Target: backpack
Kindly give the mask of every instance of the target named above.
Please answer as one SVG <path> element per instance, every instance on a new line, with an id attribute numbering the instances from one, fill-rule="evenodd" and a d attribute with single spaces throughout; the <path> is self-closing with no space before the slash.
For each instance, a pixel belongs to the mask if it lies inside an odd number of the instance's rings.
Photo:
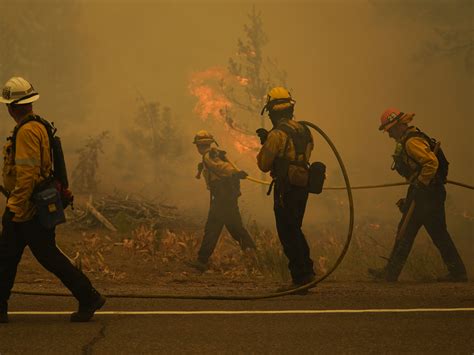
<path id="1" fill-rule="evenodd" d="M 289 139 L 291 139 L 295 148 L 296 161 L 294 161 L 284 158 L 279 158 L 280 162 L 276 166 L 277 177 L 280 175 L 290 183 L 290 185 L 298 186 L 307 188 L 308 192 L 317 194 L 321 193 L 324 184 L 326 167 L 322 162 L 316 162 L 309 165 L 307 161 L 306 152 L 307 146 L 311 143 L 312 139 L 309 128 L 305 124 L 301 123 L 304 132 L 299 131 L 292 127 L 286 124 L 282 124 L 275 128 L 286 133 L 288 137 L 284 151 L 284 157 L 285 157 L 287 152 Z M 297 161 L 298 157 L 302 155 L 305 157 L 304 161 Z"/>
<path id="2" fill-rule="evenodd" d="M 436 156 L 438 160 L 438 168 L 436 172 L 436 176 L 443 184 L 446 183 L 449 170 L 449 162 L 446 157 L 441 147 L 439 147 Z M 410 132 L 404 137 L 401 143 L 403 149 L 406 153 L 406 143 L 410 138 L 417 137 L 422 137 L 429 145 L 432 152 L 438 142 L 436 139 L 430 137 L 426 134 L 417 128 L 416 131 Z M 406 171 L 400 162 L 399 163 L 394 155 L 394 164 L 392 170 L 397 170 L 401 175 L 406 177 Z M 406 155 L 412 160 L 413 160 L 408 154 Z"/>
<path id="3" fill-rule="evenodd" d="M 220 200 L 225 199 L 231 199 L 238 198 L 241 194 L 240 183 L 240 179 L 235 176 L 224 177 L 217 171 L 206 164 L 205 157 L 206 156 L 202 156 L 202 162 L 203 166 L 211 173 L 215 175 L 219 179 L 209 182 L 209 187 L 211 195 L 211 200 L 213 196 L 214 197 Z M 223 161 L 228 161 L 226 156 L 226 152 L 221 150 L 212 150 L 208 153 L 211 159 L 219 158 Z"/>
<path id="4" fill-rule="evenodd" d="M 45 181 L 36 187 L 35 191 L 40 190 L 47 185 L 54 184 L 54 186 L 58 191 L 60 195 L 63 207 L 64 209 L 69 205 L 73 205 L 74 197 L 69 189 L 69 185 L 65 160 L 60 137 L 56 136 L 57 129 L 55 128 L 53 123 L 51 123 L 37 115 L 30 115 L 27 119 L 14 129 L 13 134 L 11 139 L 12 141 L 13 157 L 15 157 L 16 147 L 16 138 L 20 128 L 29 122 L 34 121 L 41 123 L 45 128 L 48 135 L 50 146 L 50 152 L 52 164 L 52 171 L 50 172 L 50 176 L 46 177 Z"/>

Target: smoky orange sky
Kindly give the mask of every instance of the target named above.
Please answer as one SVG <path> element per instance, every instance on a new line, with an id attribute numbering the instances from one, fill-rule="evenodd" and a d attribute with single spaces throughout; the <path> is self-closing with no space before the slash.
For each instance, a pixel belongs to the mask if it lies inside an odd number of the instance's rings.
<path id="1" fill-rule="evenodd" d="M 266 55 L 276 59 L 280 67 L 288 72 L 287 82 L 296 100 L 296 118 L 313 121 L 327 131 L 340 150 L 351 173 L 352 182 L 356 184 L 399 180 L 389 169 L 394 143 L 377 130 L 379 116 L 385 108 L 394 106 L 417 114 L 414 123 L 442 142 L 451 163 L 451 177 L 472 182 L 474 175 L 471 168 L 472 154 L 472 77 L 464 68 L 461 56 L 435 57 L 423 63 L 412 59 L 424 41 L 432 39 L 435 22 L 411 20 L 402 16 L 393 18 L 379 11 L 367 1 L 315 1 L 310 2 L 255 2 L 256 9 L 261 12 L 269 42 L 265 49 Z M 193 111 L 196 101 L 187 88 L 192 74 L 217 66 L 226 67 L 228 58 L 236 52 L 237 38 L 244 37 L 243 28 L 253 2 L 139 2 L 85 1 L 81 15 L 84 42 L 83 61 L 89 68 L 88 87 L 90 95 L 85 99 L 93 104 L 89 119 L 105 129 L 113 129 L 114 122 L 134 114 L 136 90 L 171 107 L 186 128 L 182 133 L 192 139 L 192 133 L 201 128 L 213 129 L 212 122 L 200 120 Z M 331 161 L 327 148 L 320 143 L 322 158 Z M 216 134 L 224 149 L 229 149 L 230 142 Z M 184 165 L 183 170 L 192 172 Z"/>

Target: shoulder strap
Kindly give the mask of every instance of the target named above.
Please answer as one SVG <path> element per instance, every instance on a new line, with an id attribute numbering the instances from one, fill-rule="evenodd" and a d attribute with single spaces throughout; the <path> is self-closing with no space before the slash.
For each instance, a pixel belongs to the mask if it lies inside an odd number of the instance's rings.
<path id="1" fill-rule="evenodd" d="M 280 130 L 286 133 L 288 137 L 292 140 L 295 148 L 296 158 L 301 155 L 305 155 L 304 156 L 306 160 L 306 152 L 308 144 L 311 142 L 311 136 L 308 128 L 303 124 L 300 125 L 303 127 L 303 132 L 299 132 L 294 128 L 286 124 L 280 124 L 276 129 Z M 285 148 L 285 152 L 286 154 L 288 143 L 288 139 Z"/>
<path id="2" fill-rule="evenodd" d="M 50 147 L 52 151 L 52 142 L 55 134 L 57 130 L 51 123 L 37 115 L 30 115 L 19 125 L 14 129 L 11 139 L 12 141 L 13 152 L 15 153 L 16 149 L 16 138 L 19 131 L 21 127 L 22 127 L 26 124 L 32 121 L 35 121 L 41 123 L 45 128 L 47 132 L 50 143 Z"/>
<path id="3" fill-rule="evenodd" d="M 12 143 L 13 160 L 15 159 L 16 151 L 16 141 L 17 135 L 21 127 L 30 122 L 35 121 L 41 123 L 45 128 L 47 132 L 50 148 L 50 154 L 52 166 L 52 171 L 49 173 L 53 175 L 54 168 L 54 155 L 53 148 L 54 136 L 57 130 L 51 123 L 37 115 L 30 115 L 19 125 L 14 129 L 11 139 Z"/>
<path id="4" fill-rule="evenodd" d="M 419 137 L 424 139 L 428 144 L 432 152 L 437 143 L 437 139 L 432 138 L 425 133 L 416 128 L 416 131 L 410 132 L 404 137 L 403 136 L 402 145 L 404 150 L 406 153 L 406 143 L 410 138 Z M 412 158 L 407 154 L 410 159 Z"/>

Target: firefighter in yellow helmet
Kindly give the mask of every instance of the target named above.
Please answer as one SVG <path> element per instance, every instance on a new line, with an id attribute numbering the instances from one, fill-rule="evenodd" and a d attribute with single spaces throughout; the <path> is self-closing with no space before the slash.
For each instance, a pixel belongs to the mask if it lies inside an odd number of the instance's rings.
<path id="1" fill-rule="evenodd" d="M 289 262 L 288 266 L 292 277 L 292 284 L 288 288 L 298 287 L 314 280 L 315 274 L 308 244 L 301 228 L 308 197 L 308 172 L 309 160 L 314 146 L 312 134 L 307 127 L 293 119 L 293 114 L 295 102 L 286 88 L 280 87 L 275 87 L 268 93 L 267 102 L 261 113 L 267 112 L 274 128 L 269 132 L 262 128 L 256 131 L 263 145 L 257 157 L 258 166 L 262 172 L 271 172 L 274 188 L 274 211 L 279 238 Z"/>
<path id="2" fill-rule="evenodd" d="M 424 226 L 440 253 L 449 272 L 447 276 L 440 277 L 437 281 L 467 282 L 467 275 L 465 267 L 447 229 L 444 204 L 446 197 L 445 184 L 448 172 L 448 162 L 438 143 L 417 128 L 409 125 L 415 115 L 414 113 L 405 113 L 391 107 L 382 114 L 379 130 L 386 132 L 397 142 L 395 150 L 393 168 L 410 183 L 406 198 L 400 200 L 397 204 L 403 215 L 399 225 L 399 232 L 392 251 L 385 268 L 381 269 L 368 269 L 369 273 L 374 279 L 392 282 L 397 281 L 413 245 L 416 236 L 420 228 Z M 413 206 L 410 213 L 410 206 Z"/>
<path id="3" fill-rule="evenodd" d="M 28 246 L 41 265 L 57 276 L 79 301 L 79 310 L 71 315 L 71 321 L 82 322 L 91 319 L 95 311 L 105 303 L 105 299 L 93 288 L 89 280 L 82 272 L 72 265 L 70 261 L 55 245 L 55 228 L 44 223 L 50 215 L 40 215 L 40 202 L 36 203 L 32 202 L 32 197 L 36 197 L 52 216 L 61 208 L 59 194 L 54 186 L 49 185 L 49 190 L 43 190 L 52 175 L 53 165 L 51 136 L 49 136 L 51 124 L 34 113 L 32 103 L 39 99 L 39 95 L 28 81 L 20 77 L 13 77 L 8 80 L 3 88 L 0 102 L 6 104 L 9 115 L 13 118 L 16 124 L 12 136 L 8 140 L 3 150 L 4 154 L 3 177 L 5 193 L 7 197 L 6 207 L 2 220 L 3 229 L 0 238 L 0 323 L 8 322 L 7 304 L 14 282 L 18 265 L 25 247 Z M 53 191 L 52 195 L 46 198 L 45 191 Z"/>
<path id="4" fill-rule="evenodd" d="M 255 245 L 250 235 L 243 225 L 238 204 L 238 199 L 240 195 L 240 179 L 246 179 L 247 173 L 237 169 L 229 162 L 226 156 L 226 152 L 210 145 L 216 143 L 213 137 L 206 131 L 202 130 L 196 133 L 193 143 L 196 145 L 197 150 L 202 157 L 202 162 L 198 164 L 198 173 L 196 177 L 198 179 L 203 175 L 205 179 L 207 187 L 210 192 L 210 207 L 204 233 L 197 260 L 187 263 L 191 266 L 202 272 L 206 270 L 208 266 L 208 261 L 214 250 L 224 225 L 232 237 L 239 243 L 242 250 L 255 249 Z"/>

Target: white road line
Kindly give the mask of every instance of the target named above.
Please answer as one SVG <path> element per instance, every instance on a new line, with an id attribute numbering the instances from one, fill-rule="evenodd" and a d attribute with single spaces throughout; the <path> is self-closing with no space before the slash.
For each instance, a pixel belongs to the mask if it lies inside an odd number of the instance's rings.
<path id="1" fill-rule="evenodd" d="M 300 314 L 346 314 L 377 313 L 420 313 L 443 312 L 474 312 L 474 308 L 411 308 L 407 309 L 332 309 L 310 310 L 233 310 L 224 311 L 216 310 L 194 311 L 99 311 L 94 314 L 98 315 L 264 315 L 273 314 L 277 315 Z M 11 311 L 9 315 L 67 315 L 73 312 L 61 311 Z"/>

